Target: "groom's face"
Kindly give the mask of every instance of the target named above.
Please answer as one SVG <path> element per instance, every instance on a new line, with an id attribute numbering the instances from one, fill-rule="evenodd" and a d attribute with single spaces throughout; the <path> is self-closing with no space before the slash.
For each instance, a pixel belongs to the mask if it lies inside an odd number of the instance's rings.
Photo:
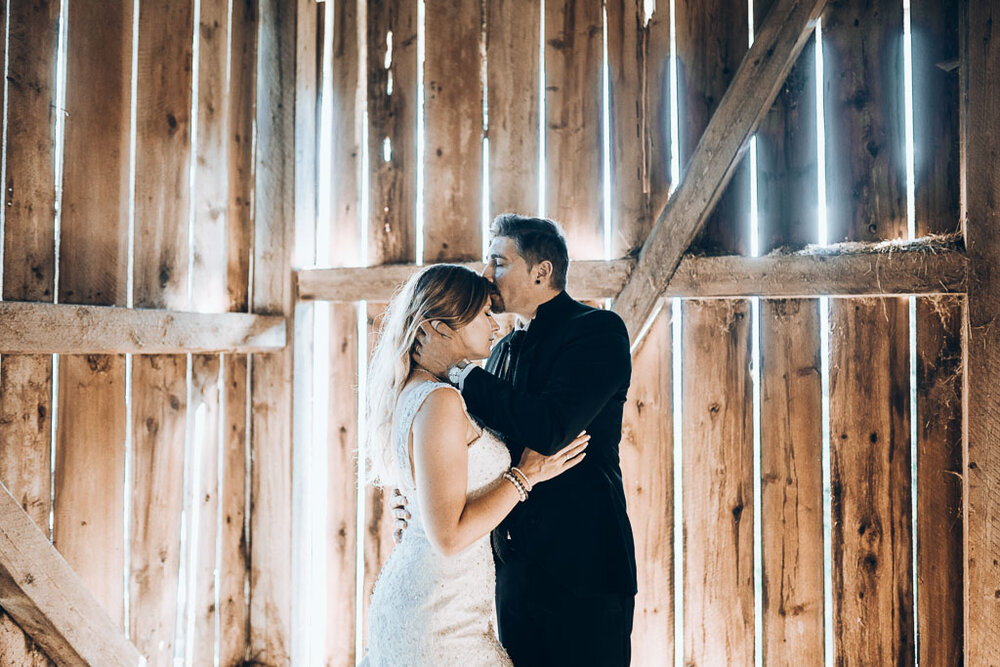
<path id="1" fill-rule="evenodd" d="M 494 303 L 492 310 L 495 313 L 507 312 L 530 316 L 532 310 L 530 302 L 530 296 L 532 284 L 529 267 L 523 257 L 518 253 L 515 241 L 509 237 L 497 236 L 492 239 L 487 256 L 487 263 L 482 275 L 498 288 L 501 303 Z"/>

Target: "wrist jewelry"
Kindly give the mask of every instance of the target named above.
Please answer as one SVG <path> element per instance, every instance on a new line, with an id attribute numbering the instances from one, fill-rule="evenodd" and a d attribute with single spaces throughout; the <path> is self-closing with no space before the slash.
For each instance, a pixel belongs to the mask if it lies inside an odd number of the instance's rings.
<path id="1" fill-rule="evenodd" d="M 448 381 L 452 384 L 458 386 L 462 373 L 471 363 L 467 360 L 463 359 L 448 369 L 447 373 Z"/>
<path id="2" fill-rule="evenodd" d="M 528 496 L 527 492 L 519 479 L 508 471 L 503 473 L 503 478 L 511 482 L 517 491 L 521 502 L 526 501 Z"/>
<path id="3" fill-rule="evenodd" d="M 520 477 L 522 481 L 526 491 L 530 493 L 533 489 L 533 485 L 527 477 L 525 473 L 517 467 L 513 467 L 509 470 Z"/>

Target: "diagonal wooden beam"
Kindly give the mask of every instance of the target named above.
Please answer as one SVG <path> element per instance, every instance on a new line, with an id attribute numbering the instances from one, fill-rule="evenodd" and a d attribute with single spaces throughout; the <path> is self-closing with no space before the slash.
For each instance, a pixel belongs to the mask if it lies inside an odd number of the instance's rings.
<path id="1" fill-rule="evenodd" d="M 704 225 L 729 181 L 750 138 L 769 109 L 809 35 L 813 25 L 825 5 L 825 0 L 777 0 L 769 13 L 692 156 L 681 184 L 659 216 L 649 237 L 641 250 L 636 268 L 612 306 L 623 318 L 634 341 L 672 277 L 684 253 Z"/>
<path id="2" fill-rule="evenodd" d="M 7 489 L 0 483 L 0 605 L 52 660 L 61 665 L 144 665 L 146 660 L 111 619 L 72 569 Z"/>

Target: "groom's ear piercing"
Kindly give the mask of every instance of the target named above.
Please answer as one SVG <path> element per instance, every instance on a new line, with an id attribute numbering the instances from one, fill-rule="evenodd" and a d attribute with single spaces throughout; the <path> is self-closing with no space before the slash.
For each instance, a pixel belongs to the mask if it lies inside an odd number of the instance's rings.
<path id="1" fill-rule="evenodd" d="M 536 279 L 535 282 L 536 284 L 540 284 L 541 282 L 541 280 L 540 279 Z"/>

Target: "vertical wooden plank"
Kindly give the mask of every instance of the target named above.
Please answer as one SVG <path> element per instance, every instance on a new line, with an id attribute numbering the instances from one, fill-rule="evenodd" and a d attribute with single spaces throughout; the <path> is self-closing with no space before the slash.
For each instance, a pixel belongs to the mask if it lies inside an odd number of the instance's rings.
<path id="1" fill-rule="evenodd" d="M 417 45 L 417 0 L 366 0 L 368 140 L 370 183 L 369 262 L 373 264 L 414 261 L 415 256 L 416 163 Z"/>
<path id="2" fill-rule="evenodd" d="M 917 404 L 917 581 L 918 657 L 923 664 L 958 664 L 962 661 L 964 636 L 963 595 L 962 424 L 962 299 L 916 300 Z M 914 106 L 916 236 L 957 231 L 960 226 L 959 155 L 959 2 L 919 0 L 911 4 Z"/>
<path id="3" fill-rule="evenodd" d="M 614 257 L 626 256 L 643 245 L 654 220 L 649 213 L 648 185 L 645 150 L 652 147 L 647 143 L 646 120 L 646 39 L 644 3 L 639 0 L 610 0 L 606 3 L 609 92 L 608 108 L 610 113 L 610 158 L 612 253 Z M 663 93 L 670 89 L 664 88 L 659 92 Z M 664 129 L 669 133 L 669 125 Z"/>
<path id="4" fill-rule="evenodd" d="M 229 307 L 227 249 L 229 192 L 228 151 L 229 90 L 227 86 L 227 67 L 230 24 L 228 0 L 208 0 L 201 3 L 197 26 L 198 54 L 197 134 L 193 150 L 195 174 L 192 263 L 191 268 L 193 285 L 190 309 L 200 312 L 223 312 Z M 192 355 L 190 398 L 188 418 L 189 457 L 185 464 L 187 533 L 185 568 L 188 577 L 185 640 L 186 658 L 196 664 L 209 664 L 214 660 L 216 635 L 216 578 L 220 483 L 220 422 L 222 406 L 219 385 L 222 369 L 220 355 Z"/>
<path id="5" fill-rule="evenodd" d="M 358 434 L 357 427 L 358 410 L 357 381 L 358 343 L 357 308 L 355 304 L 331 303 L 330 380 L 328 479 L 329 498 L 328 505 L 328 619 L 326 637 L 326 664 L 345 667 L 355 664 L 355 655 L 364 647 L 355 647 L 356 618 L 355 613 L 357 561 L 357 461 Z"/>
<path id="6" fill-rule="evenodd" d="M 906 298 L 874 300 L 831 300 L 831 375 L 830 380 L 834 654 L 838 664 L 863 662 L 909 664 L 914 661 L 911 506 L 908 308 Z M 829 5 L 823 19 L 827 163 L 827 205 L 831 240 L 876 240 L 906 237 L 905 182 L 902 99 L 902 4 L 888 0 L 865 2 L 851 0 Z"/>
<path id="7" fill-rule="evenodd" d="M 332 101 L 333 107 L 331 177 L 333 181 L 331 185 L 332 239 L 330 257 L 333 266 L 345 266 L 365 264 L 367 258 L 361 257 L 361 215 L 362 151 L 366 77 L 362 75 L 366 40 L 363 7 L 359 0 L 335 0 L 332 42 Z"/>
<path id="8" fill-rule="evenodd" d="M 67 84 L 61 232 L 59 302 L 125 306 L 127 301 L 130 105 L 133 14 L 130 2 L 110 7 L 96 0 L 76 0 L 67 14 Z M 124 355 L 89 355 L 60 357 L 59 416 L 55 457 L 53 538 L 56 547 L 116 622 L 124 626 L 124 469 L 126 420 Z"/>
<path id="9" fill-rule="evenodd" d="M 753 397 L 750 371 L 751 333 L 749 300 L 719 301 L 686 301 L 682 308 L 684 395 L 683 399 L 685 574 L 684 650 L 686 662 L 701 664 L 750 664 L 754 657 L 753 513 Z M 710 2 L 683 1 L 675 3 L 676 45 L 679 78 L 680 162 L 685 165 L 748 47 L 747 3 L 736 0 L 714 0 Z M 733 254 L 747 251 L 749 189 L 745 164 L 734 176 L 697 243 Z"/>
<path id="10" fill-rule="evenodd" d="M 364 649 L 355 645 L 356 626 L 357 526 L 358 496 L 357 492 L 358 402 L 358 310 L 356 305 L 331 303 L 330 308 L 329 366 L 330 370 L 328 444 L 327 615 L 325 665 L 348 667 L 355 664 L 356 652 Z M 367 74 L 363 73 L 367 40 L 364 7 L 358 0 L 336 0 L 332 39 L 333 137 L 331 210 L 333 214 L 329 256 L 333 266 L 364 264 L 367 258 L 361 256 L 362 213 L 361 208 L 363 123 Z"/>
<path id="11" fill-rule="evenodd" d="M 424 75 L 425 106 L 424 197 L 424 260 L 428 263 L 477 260 L 482 258 L 483 108 L 483 15 L 481 3 L 430 0 L 425 3 L 425 25 L 429 27 L 426 36 Z"/>
<path id="12" fill-rule="evenodd" d="M 0 52 L 7 55 L 7 137 L 5 175 L 2 279 L 4 300 L 53 301 L 55 268 L 54 220 L 55 216 L 54 143 L 56 112 L 56 66 L 60 1 L 32 3 L 14 1 L 11 6 L 9 40 L 6 27 L 7 2 L 0 5 L 5 17 L 0 20 Z M 4 355 L 0 360 L 0 480 L 39 527 L 48 536 L 51 486 L 52 355 Z M 0 664 L 48 665 L 48 658 L 5 612 L 0 611 Z"/>
<path id="13" fill-rule="evenodd" d="M 488 165 L 490 218 L 504 212 L 515 212 L 530 216 L 538 212 L 539 150 L 539 64 L 541 14 L 539 4 L 533 0 L 492 0 L 487 2 L 486 31 L 488 133 L 490 147 Z"/>
<path id="14" fill-rule="evenodd" d="M 292 505 L 291 447 L 292 437 L 292 345 L 279 352 L 254 355 L 251 362 L 251 487 L 250 660 L 268 664 L 288 664 L 291 650 L 291 539 Z M 291 257 L 295 214 L 295 166 L 296 118 L 295 69 L 297 3 L 266 0 L 260 3 L 257 51 L 255 182 L 255 209 L 252 299 L 252 312 L 292 315 Z"/>
<path id="15" fill-rule="evenodd" d="M 765 664 L 823 663 L 825 642 L 822 435 L 822 399 L 819 301 L 815 299 L 761 300 L 761 506 L 763 599 L 762 604 L 762 653 Z M 815 36 L 809 39 L 757 133 L 758 166 L 757 171 L 761 253 L 783 246 L 800 247 L 818 240 L 818 164 L 816 116 Z M 754 3 L 755 24 L 759 27 L 773 3 Z"/>
<path id="16" fill-rule="evenodd" d="M 963 389 L 964 423 L 965 537 L 966 541 L 965 662 L 972 665 L 1000 663 L 1000 635 L 996 631 L 996 620 L 1000 615 L 1000 558 L 1000 452 L 1000 394 L 996 389 L 1000 375 L 1000 337 L 993 323 L 1000 306 L 1000 278 L 994 269 L 1000 262 L 1000 169 L 995 158 L 1000 150 L 1000 121 L 994 105 L 1000 94 L 1000 40 L 991 31 L 1000 20 L 1000 4 L 996 0 L 962 3 L 964 17 L 960 29 L 964 38 L 961 95 L 964 104 L 963 151 L 964 230 L 970 261 L 970 284 L 963 326 L 965 365 Z"/>
<path id="17" fill-rule="evenodd" d="M 602 140 L 602 69 L 604 60 L 602 3 L 598 2 L 567 0 L 550 0 L 545 3 L 545 43 L 544 60 L 545 82 L 545 215 L 559 222 L 565 230 L 571 259 L 604 259 L 603 191 L 604 144 Z"/>
<path id="18" fill-rule="evenodd" d="M 821 379 L 820 374 L 820 313 L 817 299 L 762 300 L 761 305 L 761 431 L 762 435 L 761 486 L 763 593 L 763 657 L 766 664 L 821 664 L 824 657 L 824 573 Z"/>
<path id="19" fill-rule="evenodd" d="M 248 359 L 246 355 L 223 355 L 224 391 L 221 418 L 223 422 L 223 451 L 221 481 L 219 493 L 221 530 L 218 584 L 219 614 L 219 648 L 220 664 L 229 665 L 247 660 L 250 643 L 249 578 L 250 560 L 248 528 L 249 500 L 247 493 L 249 469 L 248 426 Z M 227 240 L 228 275 L 227 280 L 228 310 L 245 312 L 249 305 L 250 281 L 249 270 L 253 240 L 253 210 L 251 205 L 254 188 L 253 128 L 256 112 L 256 76 L 257 4 L 255 0 L 238 0 L 232 5 L 230 44 L 230 66 L 226 152 L 228 181 Z"/>
<path id="20" fill-rule="evenodd" d="M 193 35 L 194 5 L 190 0 L 179 3 L 155 0 L 139 5 L 138 44 L 135 191 L 134 306 L 187 309 L 188 299 L 190 188 L 192 77 L 193 45 L 185 36 Z M 180 558 L 181 511 L 183 507 L 184 467 L 187 409 L 187 355 L 137 355 L 133 357 L 132 382 L 132 419 L 133 453 L 131 503 L 129 596 L 130 600 L 130 629 L 139 650 L 157 665 L 173 660 L 177 613 L 177 581 Z"/>
<path id="21" fill-rule="evenodd" d="M 248 429 L 248 355 L 222 355 L 225 376 L 222 418 L 224 435 L 220 497 L 221 523 L 219 571 L 218 575 L 220 628 L 219 645 L 220 665 L 240 664 L 248 658 L 250 633 L 249 586 L 250 555 L 248 530 L 249 500 L 247 496 L 247 480 L 249 472 Z"/>
<path id="22" fill-rule="evenodd" d="M 673 552 L 674 526 L 672 383 L 672 339 L 670 309 L 663 309 L 633 357 L 634 372 L 624 413 L 621 449 L 621 463 L 630 519 L 635 531 L 638 587 L 632 636 L 632 660 L 635 665 L 660 665 L 668 663 L 674 655 L 674 556 Z"/>
<path id="23" fill-rule="evenodd" d="M 753 664 L 754 647 L 752 402 L 752 386 L 748 369 L 750 361 L 750 308 L 747 300 L 727 300 L 719 302 L 692 301 L 684 305 L 682 328 L 682 347 L 684 351 L 683 395 L 683 465 L 684 559 L 684 647 L 686 664 Z"/>
<path id="24" fill-rule="evenodd" d="M 671 187 L 671 155 L 672 151 L 670 111 L 670 17 L 669 4 L 661 4 L 653 12 L 646 26 L 643 84 L 644 105 L 643 109 L 645 138 L 645 166 L 647 197 L 647 215 L 653 221 L 666 203 Z"/>

